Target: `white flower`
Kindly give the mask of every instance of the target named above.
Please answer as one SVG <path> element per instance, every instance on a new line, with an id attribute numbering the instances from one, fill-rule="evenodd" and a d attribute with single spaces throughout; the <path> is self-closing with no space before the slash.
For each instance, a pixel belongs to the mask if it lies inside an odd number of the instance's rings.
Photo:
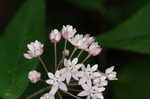
<path id="1" fill-rule="evenodd" d="M 108 79 L 111 80 L 118 80 L 116 76 L 117 76 L 117 72 L 114 71 L 114 66 L 111 67 L 106 69 L 105 73 Z"/>
<path id="2" fill-rule="evenodd" d="M 50 37 L 51 42 L 56 43 L 58 43 L 60 41 L 61 37 L 61 33 L 56 29 L 52 30 L 54 31 L 51 31 L 50 35 L 49 39 Z"/>
<path id="3" fill-rule="evenodd" d="M 91 67 L 89 63 L 87 66 L 88 67 L 82 66 L 82 71 L 80 75 L 81 79 L 79 81 L 80 86 L 81 85 L 85 83 L 91 84 L 92 83 L 91 80 L 94 79 L 95 75 L 97 75 L 98 74 L 97 69 L 98 69 L 98 65 L 96 63 L 95 65 Z"/>
<path id="4" fill-rule="evenodd" d="M 100 72 L 98 72 L 100 73 L 96 75 L 93 80 L 93 84 L 100 87 L 107 86 L 108 85 L 108 81 L 105 79 L 107 78 L 105 74 Z"/>
<path id="5" fill-rule="evenodd" d="M 36 58 L 37 57 L 41 55 L 42 55 L 43 51 L 43 49 L 44 45 L 40 43 L 40 42 L 36 40 L 35 42 L 31 42 L 30 44 L 27 44 L 27 46 L 29 50 L 28 49 L 27 53 L 24 54 L 24 57 L 28 59 Z"/>
<path id="6" fill-rule="evenodd" d="M 44 95 L 39 98 L 42 99 L 55 99 L 54 95 L 48 94 L 50 93 L 45 93 Z"/>
<path id="7" fill-rule="evenodd" d="M 31 81 L 29 82 L 36 83 L 39 81 L 40 81 L 41 77 L 41 73 L 36 71 L 37 70 L 33 70 L 29 72 L 28 75 L 28 79 Z"/>
<path id="8" fill-rule="evenodd" d="M 93 42 L 89 47 L 87 51 L 90 52 L 88 53 L 94 56 L 97 56 L 102 50 L 102 49 L 98 44 L 97 42 Z"/>
<path id="9" fill-rule="evenodd" d="M 104 87 L 100 87 L 94 86 L 88 84 L 85 84 L 81 86 L 83 87 L 81 88 L 85 89 L 77 95 L 82 97 L 83 96 L 87 96 L 87 99 L 104 99 L 102 92 L 106 89 Z"/>
<path id="10" fill-rule="evenodd" d="M 78 58 L 74 58 L 72 61 L 69 59 L 70 60 L 64 59 L 64 67 L 65 65 L 64 72 L 67 83 L 69 83 L 71 79 L 72 76 L 75 80 L 78 80 L 78 75 L 79 71 L 78 71 L 82 66 L 82 64 L 77 64 L 78 62 Z"/>
<path id="11" fill-rule="evenodd" d="M 62 72 L 63 73 L 60 69 L 60 71 L 56 71 L 55 75 L 49 72 L 48 75 L 48 77 L 51 79 L 46 80 L 46 83 L 52 85 L 52 87 L 50 93 L 54 95 L 58 90 L 59 89 L 64 91 L 68 91 L 66 84 L 63 83 L 63 82 L 65 79 L 63 76 Z"/>
<path id="12" fill-rule="evenodd" d="M 65 26 L 64 25 L 61 31 L 62 36 L 66 39 L 68 40 L 74 36 L 76 32 L 76 29 L 74 28 L 72 27 L 74 26 L 68 25 Z"/>

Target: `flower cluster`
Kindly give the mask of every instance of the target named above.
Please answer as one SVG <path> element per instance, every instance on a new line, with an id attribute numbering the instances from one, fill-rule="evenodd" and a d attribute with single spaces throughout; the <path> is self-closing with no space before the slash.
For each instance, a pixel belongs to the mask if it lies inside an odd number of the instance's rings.
<path id="1" fill-rule="evenodd" d="M 60 31 L 56 29 L 55 29 L 51 31 L 49 36 L 50 40 L 55 46 L 54 46 L 55 66 L 55 73 L 49 72 L 44 62 L 40 56 L 43 54 L 43 44 L 42 44 L 38 41 L 32 42 L 26 46 L 30 49 L 24 55 L 24 57 L 28 59 L 37 58 L 40 60 L 43 67 L 47 74 L 48 78 L 49 79 L 43 80 L 41 78 L 41 74 L 35 70 L 30 71 L 28 75 L 28 79 L 29 79 L 31 83 L 35 83 L 40 82 L 38 81 L 45 82 L 48 86 L 48 88 L 44 88 L 34 94 L 28 97 L 30 97 L 30 98 L 37 94 L 38 93 L 46 91 L 48 89 L 49 91 L 39 98 L 42 99 L 55 99 L 56 95 L 58 95 L 60 99 L 62 99 L 62 97 L 60 93 L 59 92 L 61 91 L 67 94 L 72 96 L 77 99 L 81 99 L 81 97 L 87 97 L 87 99 L 104 99 L 103 94 L 105 90 L 105 86 L 107 86 L 109 80 L 117 80 L 116 74 L 117 76 L 117 74 L 114 70 L 114 66 L 111 67 L 105 70 L 105 72 L 98 70 L 98 64 L 92 65 L 89 64 L 85 65 L 85 61 L 91 56 L 97 56 L 102 50 L 101 46 L 94 40 L 96 39 L 88 34 L 84 35 L 80 34 L 78 34 L 76 30 L 73 26 L 69 25 L 65 25 Z M 62 52 L 63 53 L 62 58 L 58 64 L 57 61 L 57 43 L 61 41 L 62 36 L 63 37 L 65 41 L 64 48 Z M 72 90 L 76 90 L 71 87 L 72 86 L 81 86 L 81 90 L 77 90 L 80 91 L 77 95 L 74 95 L 68 91 Z M 70 42 L 74 47 L 74 49 L 70 55 L 70 52 L 68 48 L 67 50 L 67 43 Z M 81 55 L 84 51 L 88 53 L 87 57 L 85 57 L 85 59 L 81 61 L 79 60 Z M 80 50 L 80 52 L 75 56 L 76 51 L 76 50 Z M 72 58 L 74 56 L 76 57 Z"/>

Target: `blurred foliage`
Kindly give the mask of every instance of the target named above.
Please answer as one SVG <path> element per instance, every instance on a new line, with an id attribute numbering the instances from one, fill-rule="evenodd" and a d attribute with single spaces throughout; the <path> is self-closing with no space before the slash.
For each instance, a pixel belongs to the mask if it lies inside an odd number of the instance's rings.
<path id="1" fill-rule="evenodd" d="M 124 68 L 122 68 L 119 74 L 119 76 L 118 74 L 120 80 L 116 83 L 115 81 L 113 84 L 114 85 L 115 99 L 149 99 L 150 97 L 149 93 L 150 89 L 150 84 L 149 86 L 150 81 L 149 76 L 150 74 L 149 69 L 150 67 L 148 66 L 150 63 L 149 58 L 140 58 L 137 60 L 138 59 L 131 60 L 128 62 L 124 64 Z"/>
<path id="2" fill-rule="evenodd" d="M 70 2 L 72 2 L 74 4 L 80 5 L 81 7 L 88 8 L 100 9 L 103 8 L 104 4 L 104 0 L 70 0 Z"/>
<path id="3" fill-rule="evenodd" d="M 106 99 L 141 99 L 139 98 L 149 99 L 150 97 L 149 93 L 150 89 L 149 81 L 150 82 L 149 76 L 150 64 L 149 60 L 150 46 L 149 48 L 150 42 L 150 16 L 149 12 L 150 8 L 150 0 L 47 0 L 47 10 L 45 8 L 45 0 L 23 0 L 25 1 L 21 8 L 17 11 L 15 16 L 6 28 L 6 34 L 0 37 L 0 46 L 1 44 L 0 53 L 0 78 L 3 78 L 0 82 L 0 95 L 5 99 L 19 99 L 17 98 L 23 99 L 27 96 L 44 86 L 43 84 L 33 85 L 29 84 L 27 88 L 28 81 L 27 80 L 27 72 L 39 65 L 37 59 L 31 60 L 27 60 L 23 58 L 23 54 L 26 50 L 26 44 L 32 41 L 37 39 L 41 41 L 45 40 L 45 53 L 43 57 L 44 60 L 50 70 L 54 70 L 50 67 L 54 64 L 54 58 L 48 56 L 53 56 L 53 46 L 48 40 L 48 38 L 44 38 L 44 35 L 48 35 L 46 28 L 50 31 L 54 28 L 59 28 L 64 24 L 71 24 L 78 28 L 76 29 L 82 32 L 94 33 L 90 35 L 97 35 L 97 39 L 104 47 L 104 51 L 100 56 L 93 59 L 101 64 L 103 69 L 107 67 L 102 65 L 117 64 L 119 80 L 111 84 L 113 89 L 108 94 L 106 91 Z M 136 57 L 126 57 L 120 55 L 124 54 L 127 55 L 132 56 L 131 51 L 135 52 Z M 63 42 L 57 46 L 60 54 L 61 53 Z M 112 51 L 112 48 L 117 51 L 119 55 Z M 39 66 L 37 70 L 42 70 Z M 47 12 L 47 18 L 45 15 L 46 10 Z M 142 53 L 142 59 L 139 53 Z M 35 97 L 38 99 L 40 97 Z M 47 26 L 44 24 L 47 23 Z M 119 62 L 123 61 L 123 63 Z M 61 58 L 61 56 L 58 57 Z"/>
<path id="4" fill-rule="evenodd" d="M 126 49 L 130 50 L 143 53 L 150 53 L 150 46 L 149 48 L 150 40 L 150 28 L 149 30 L 150 22 L 150 16 L 149 12 L 150 8 L 150 4 L 149 4 L 142 9 L 136 14 L 132 17 L 130 18 L 125 22 L 121 24 L 116 28 L 107 33 L 103 34 L 105 35 L 100 35 L 98 38 L 98 40 L 103 41 L 101 45 L 109 47 L 114 48 Z"/>
<path id="5" fill-rule="evenodd" d="M 6 34 L 2 37 L 1 36 L 0 43 L 1 46 L 0 51 L 0 62 L 1 66 L 0 73 L 0 78 L 2 78 L 4 79 L 0 81 L 0 96 L 1 96 L 5 99 L 17 99 L 24 91 L 27 86 L 28 82 L 27 77 L 27 72 L 32 69 L 36 67 L 38 62 L 37 60 L 33 60 L 31 61 L 24 59 L 23 54 L 26 50 L 26 44 L 36 39 L 42 40 L 44 37 L 45 36 L 41 33 L 44 32 L 45 32 L 45 10 L 44 1 L 38 0 L 29 0 L 24 3 L 24 5 L 19 10 L 17 13 L 17 14 L 13 19 L 11 23 L 7 26 L 6 30 Z M 34 8 L 33 6 L 34 4 Z M 31 34 L 32 32 L 32 36 Z"/>

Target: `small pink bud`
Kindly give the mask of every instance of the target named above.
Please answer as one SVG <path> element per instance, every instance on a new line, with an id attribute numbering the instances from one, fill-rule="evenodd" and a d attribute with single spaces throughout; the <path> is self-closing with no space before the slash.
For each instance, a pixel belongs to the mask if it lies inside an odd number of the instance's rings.
<path id="1" fill-rule="evenodd" d="M 53 32 L 52 30 L 49 36 L 49 37 L 51 41 L 51 42 L 56 43 L 57 43 L 61 40 L 61 36 L 60 32 L 56 29 L 53 30 Z"/>
<path id="2" fill-rule="evenodd" d="M 97 56 L 102 50 L 102 49 L 98 44 L 97 42 L 93 42 L 89 47 L 87 51 L 90 52 L 88 53 L 94 56 Z"/>
<path id="3" fill-rule="evenodd" d="M 70 53 L 68 49 L 65 49 L 63 52 L 64 56 L 69 56 Z"/>
<path id="4" fill-rule="evenodd" d="M 33 70 L 29 72 L 28 75 L 28 79 L 29 79 L 31 83 L 37 83 L 41 78 L 41 73 L 36 71 L 37 70 Z"/>

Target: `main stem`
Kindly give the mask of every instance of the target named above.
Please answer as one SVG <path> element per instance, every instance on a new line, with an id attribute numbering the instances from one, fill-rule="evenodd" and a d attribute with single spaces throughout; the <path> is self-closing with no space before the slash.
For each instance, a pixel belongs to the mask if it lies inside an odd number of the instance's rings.
<path id="1" fill-rule="evenodd" d="M 43 88 L 36 92 L 26 98 L 27 99 L 31 99 L 36 96 L 42 93 L 51 88 L 51 86 L 50 86 Z"/>
<path id="2" fill-rule="evenodd" d="M 54 48 L 55 60 L 55 71 L 57 68 L 57 50 L 56 47 L 57 49 L 57 44 L 55 42 L 54 44 Z"/>
<path id="3" fill-rule="evenodd" d="M 48 72 L 48 70 L 44 62 L 40 56 L 38 58 L 40 61 L 42 65 L 42 66 L 46 72 L 47 74 Z"/>

